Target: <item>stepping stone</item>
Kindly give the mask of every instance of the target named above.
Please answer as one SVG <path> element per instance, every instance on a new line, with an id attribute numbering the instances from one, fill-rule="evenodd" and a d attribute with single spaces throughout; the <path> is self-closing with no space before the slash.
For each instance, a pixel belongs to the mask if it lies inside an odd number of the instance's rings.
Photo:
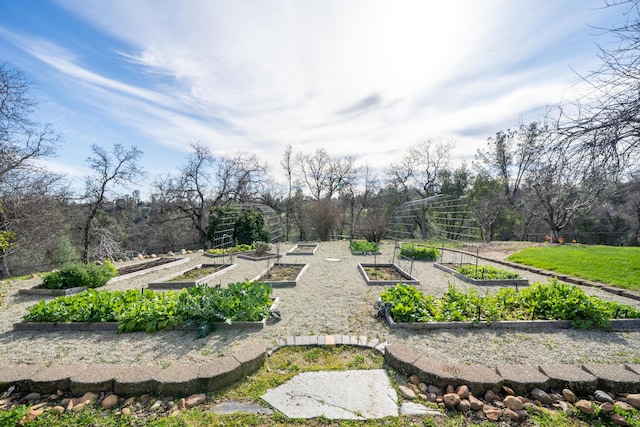
<path id="1" fill-rule="evenodd" d="M 385 371 L 381 369 L 373 370 L 335 371 L 306 372 L 299 374 L 279 387 L 269 390 L 261 397 L 274 408 L 290 418 L 314 418 L 322 416 L 331 419 L 351 419 L 362 420 L 378 418 L 389 416 L 398 416 L 397 396 Z"/>
<path id="2" fill-rule="evenodd" d="M 273 415 L 273 410 L 258 405 L 246 404 L 243 403 L 230 401 L 231 402 L 226 402 L 215 405 L 212 409 L 214 413 L 221 414 L 227 414 L 244 413 L 248 414 L 269 415 Z"/>

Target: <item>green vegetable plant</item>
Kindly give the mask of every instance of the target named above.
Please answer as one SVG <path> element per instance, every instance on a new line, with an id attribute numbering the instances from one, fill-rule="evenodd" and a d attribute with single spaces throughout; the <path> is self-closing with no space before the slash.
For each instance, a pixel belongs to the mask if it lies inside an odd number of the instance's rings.
<path id="1" fill-rule="evenodd" d="M 255 249 L 254 245 L 245 244 L 241 244 L 229 248 L 219 249 L 210 249 L 206 252 L 213 255 L 219 255 L 251 251 Z"/>
<path id="2" fill-rule="evenodd" d="M 46 274 L 43 278 L 43 282 L 42 287 L 46 289 L 67 289 L 75 287 L 82 287 L 95 288 L 103 286 L 112 278 L 117 276 L 117 271 L 113 265 L 107 260 L 102 265 L 88 264 L 81 264 L 77 263 L 64 265 L 59 270 Z"/>
<path id="3" fill-rule="evenodd" d="M 559 283 L 554 279 L 546 283 L 535 283 L 530 287 L 516 291 L 512 288 L 501 289 L 492 294 L 481 296 L 473 287 L 462 291 L 450 284 L 443 297 L 438 298 L 423 294 L 412 286 L 400 283 L 382 292 L 381 297 L 383 309 L 388 311 L 396 322 L 434 322 L 461 321 L 488 322 L 502 320 L 570 320 L 573 327 L 584 329 L 595 327 L 605 328 L 611 319 L 630 318 L 640 318 L 640 311 L 631 306 L 602 300 L 594 296 L 590 296 L 577 286 Z"/>
<path id="4" fill-rule="evenodd" d="M 473 279 L 488 280 L 501 280 L 520 279 L 521 275 L 517 273 L 486 265 L 478 265 L 477 267 L 474 265 L 466 264 L 457 268 L 458 272 Z"/>
<path id="5" fill-rule="evenodd" d="M 356 252 L 375 253 L 379 252 L 379 246 L 377 243 L 369 242 L 362 240 L 351 240 L 350 245 L 351 251 Z"/>
<path id="6" fill-rule="evenodd" d="M 416 260 L 436 260 L 440 254 L 440 252 L 437 248 L 428 246 L 419 246 L 414 244 L 408 243 L 402 243 L 400 250 L 400 255 L 404 257 L 409 258 Z"/>
<path id="7" fill-rule="evenodd" d="M 209 333 L 216 322 L 259 321 L 269 316 L 272 287 L 261 283 L 245 281 L 229 284 L 227 288 L 200 285 L 177 292 L 173 291 L 157 292 L 150 290 L 139 292 L 135 290 L 119 291 L 99 291 L 91 289 L 76 295 L 60 297 L 47 302 L 43 300 L 27 308 L 28 314 L 22 318 L 27 322 L 84 322 L 88 323 L 107 322 L 118 322 L 118 332 L 127 332 L 144 331 L 149 333 L 166 329 L 172 329 L 183 324 L 197 326 L 199 337 Z"/>

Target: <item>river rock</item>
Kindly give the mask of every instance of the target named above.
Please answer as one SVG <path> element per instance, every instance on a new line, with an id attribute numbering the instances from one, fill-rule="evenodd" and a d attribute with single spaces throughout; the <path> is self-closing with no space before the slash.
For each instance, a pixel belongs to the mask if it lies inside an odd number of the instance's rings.
<path id="1" fill-rule="evenodd" d="M 517 422 L 521 418 L 519 413 L 509 408 L 505 408 L 507 409 L 504 409 L 504 414 L 505 414 L 512 420 Z"/>
<path id="2" fill-rule="evenodd" d="M 414 374 L 409 377 L 409 382 L 412 384 L 417 385 L 421 382 L 419 377 L 416 375 Z"/>
<path id="3" fill-rule="evenodd" d="M 40 400 L 42 396 L 38 393 L 37 392 L 33 392 L 28 394 L 24 397 L 24 400 L 31 402 L 35 401 Z"/>
<path id="4" fill-rule="evenodd" d="M 443 396 L 443 400 L 446 407 L 449 408 L 453 408 L 457 407 L 461 400 L 458 394 L 454 393 L 448 393 Z"/>
<path id="5" fill-rule="evenodd" d="M 632 411 L 633 409 L 633 407 L 627 403 L 625 402 L 619 401 L 615 403 L 615 406 L 625 411 Z"/>
<path id="6" fill-rule="evenodd" d="M 615 410 L 615 406 L 613 403 L 609 402 L 605 402 L 600 405 L 600 409 L 602 412 L 609 413 L 613 412 Z"/>
<path id="7" fill-rule="evenodd" d="M 616 413 L 614 413 L 609 415 L 612 422 L 618 426 L 625 427 L 629 427 L 629 425 L 625 418 L 621 415 Z"/>
<path id="8" fill-rule="evenodd" d="M 87 392 L 80 398 L 79 402 L 80 404 L 88 402 L 94 402 L 97 400 L 98 396 L 96 393 L 91 392 Z"/>
<path id="9" fill-rule="evenodd" d="M 513 396 L 509 395 L 511 396 L 506 396 L 503 402 L 506 407 L 514 411 L 518 411 L 524 409 L 524 405 L 522 401 L 520 401 L 517 397 Z"/>
<path id="10" fill-rule="evenodd" d="M 577 402 L 576 402 L 575 406 L 582 412 L 586 414 L 590 415 L 594 413 L 594 409 L 593 406 L 590 401 L 582 399 Z"/>
<path id="11" fill-rule="evenodd" d="M 628 394 L 626 398 L 626 402 L 634 408 L 636 409 L 640 409 L 640 394 Z"/>
<path id="12" fill-rule="evenodd" d="M 596 390 L 594 394 L 595 399 L 600 402 L 604 402 L 613 403 L 613 399 L 604 391 L 600 390 Z"/>
<path id="13" fill-rule="evenodd" d="M 461 412 L 468 412 L 471 410 L 471 406 L 469 400 L 465 399 L 461 399 L 459 404 L 457 406 L 457 410 Z"/>
<path id="14" fill-rule="evenodd" d="M 428 394 L 429 393 L 441 394 L 442 392 L 440 388 L 436 386 L 432 385 L 428 385 L 427 390 Z"/>
<path id="15" fill-rule="evenodd" d="M 65 408 L 62 406 L 58 405 L 51 408 L 51 410 L 52 412 L 59 415 L 63 414 L 65 412 Z"/>
<path id="16" fill-rule="evenodd" d="M 485 406 L 483 409 L 484 414 L 488 420 L 493 421 L 498 421 L 501 415 L 501 410 L 497 408 L 490 406 Z"/>
<path id="17" fill-rule="evenodd" d="M 494 391 L 490 389 L 486 391 L 484 396 L 484 400 L 488 402 L 492 402 L 497 396 Z"/>
<path id="18" fill-rule="evenodd" d="M 402 396 L 403 397 L 407 399 L 412 400 L 416 398 L 416 394 L 410 387 L 404 386 L 399 386 L 399 390 Z"/>
<path id="19" fill-rule="evenodd" d="M 421 382 L 421 383 L 418 384 L 418 388 L 422 393 L 426 393 L 427 391 L 427 386 L 426 384 Z"/>
<path id="20" fill-rule="evenodd" d="M 468 399 L 471 407 L 474 411 L 477 411 L 483 408 L 484 405 L 482 401 L 478 399 L 474 396 L 470 394 Z"/>
<path id="21" fill-rule="evenodd" d="M 107 396 L 102 400 L 101 405 L 104 409 L 110 409 L 114 407 L 118 404 L 118 396 L 114 394 L 112 394 Z"/>
<path id="22" fill-rule="evenodd" d="M 461 399 L 467 399 L 469 396 L 469 389 L 467 385 L 460 385 L 456 391 L 456 393 L 460 398 Z"/>
<path id="23" fill-rule="evenodd" d="M 578 400 L 572 390 L 566 388 L 562 390 L 562 393 L 565 400 L 570 403 L 573 404 Z"/>
<path id="24" fill-rule="evenodd" d="M 205 394 L 200 393 L 198 394 L 194 394 L 186 398 L 185 405 L 186 408 L 189 409 L 201 404 L 205 402 L 206 398 Z"/>
<path id="25" fill-rule="evenodd" d="M 532 395 L 533 399 L 538 401 L 542 404 L 546 404 L 547 405 L 552 404 L 553 400 L 552 399 L 547 393 L 542 390 L 538 388 L 534 388 L 531 392 L 531 397 Z"/>

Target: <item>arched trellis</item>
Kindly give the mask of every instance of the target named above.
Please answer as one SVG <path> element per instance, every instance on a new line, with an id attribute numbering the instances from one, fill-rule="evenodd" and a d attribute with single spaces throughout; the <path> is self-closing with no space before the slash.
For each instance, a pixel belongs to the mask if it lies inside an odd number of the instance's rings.
<path id="1" fill-rule="evenodd" d="M 433 239 L 455 241 L 478 241 L 481 237 L 481 231 L 464 198 L 458 198 L 448 195 L 436 195 L 427 198 L 403 203 L 397 207 L 392 215 L 389 227 L 389 234 L 396 239 L 420 239 L 429 240 Z"/>
<path id="2" fill-rule="evenodd" d="M 263 216 L 265 221 L 265 225 L 269 232 L 270 236 L 270 243 L 276 243 L 282 240 L 283 234 L 278 213 L 272 207 L 259 203 L 243 203 L 241 204 L 231 205 L 230 208 L 220 220 L 216 226 L 213 237 L 212 245 L 213 249 L 219 249 L 231 247 L 235 245 L 233 238 L 233 233 L 237 220 L 243 211 L 249 208 L 260 211 Z"/>

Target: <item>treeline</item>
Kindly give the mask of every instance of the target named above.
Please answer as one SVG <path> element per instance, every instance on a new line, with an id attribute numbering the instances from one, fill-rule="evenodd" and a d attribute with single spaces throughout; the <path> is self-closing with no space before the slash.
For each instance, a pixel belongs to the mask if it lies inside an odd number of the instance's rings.
<path id="1" fill-rule="evenodd" d="M 33 121 L 35 102 L 30 96 L 30 84 L 21 71 L 7 64 L 0 65 L 0 278 L 51 268 L 69 261 L 127 257 L 139 253 L 163 253 L 171 250 L 205 248 L 213 245 L 210 213 L 218 207 L 251 202 L 269 206 L 279 219 L 284 240 L 326 240 L 338 235 L 378 241 L 388 233 L 394 210 L 405 202 L 447 195 L 464 201 L 466 215 L 474 222 L 475 237 L 485 240 L 541 240 L 640 246 L 640 72 L 637 66 L 639 39 L 638 1 L 631 1 L 627 23 L 610 31 L 620 39 L 614 50 L 602 50 L 603 67 L 587 77 L 593 91 L 584 95 L 579 104 L 549 107 L 546 117 L 494 133 L 472 162 L 452 167 L 450 157 L 456 141 L 427 140 L 412 147 L 385 168 L 373 168 L 358 159 L 319 149 L 312 153 L 298 152 L 289 144 L 278 165 L 268 165 L 252 153 L 238 152 L 216 157 L 204 142 L 194 143 L 181 168 L 162 177 L 147 177 L 140 164 L 143 153 L 133 146 L 94 147 L 86 163 L 92 172 L 86 179 L 83 194 L 71 194 L 62 177 L 42 168 L 40 160 L 54 154 L 60 140 L 51 127 Z M 437 220 L 426 205 L 418 204 L 404 230 L 414 236 L 428 238 Z M 152 181 L 150 198 L 142 201 L 137 190 L 124 195 L 122 188 Z"/>

